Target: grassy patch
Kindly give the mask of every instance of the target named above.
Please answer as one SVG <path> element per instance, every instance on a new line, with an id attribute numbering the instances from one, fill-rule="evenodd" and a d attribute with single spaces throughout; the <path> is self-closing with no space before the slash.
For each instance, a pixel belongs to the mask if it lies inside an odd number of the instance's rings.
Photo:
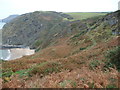
<path id="1" fill-rule="evenodd" d="M 10 77 L 14 72 L 11 70 L 10 70 L 6 72 L 2 72 L 0 75 L 0 77 Z"/>
<path id="2" fill-rule="evenodd" d="M 14 73 L 17 74 L 21 77 L 24 76 L 29 76 L 29 72 L 33 69 L 24 69 L 26 70 L 21 70 Z"/>
<path id="3" fill-rule="evenodd" d="M 17 75 L 15 74 L 19 75 L 20 79 L 21 78 L 24 76 L 30 76 L 29 73 L 29 71 L 32 69 L 24 69 L 26 70 L 22 70 L 14 72 L 12 70 L 2 71 L 4 72 L 0 73 L 0 77 L 3 78 L 4 82 L 6 82 L 10 81 L 10 79 L 12 75 Z"/>
<path id="4" fill-rule="evenodd" d="M 74 19 L 72 20 L 81 20 L 94 17 L 104 15 L 108 14 L 106 13 L 98 13 L 86 12 L 75 12 L 77 13 L 73 12 L 75 13 L 65 13 L 73 17 Z"/>

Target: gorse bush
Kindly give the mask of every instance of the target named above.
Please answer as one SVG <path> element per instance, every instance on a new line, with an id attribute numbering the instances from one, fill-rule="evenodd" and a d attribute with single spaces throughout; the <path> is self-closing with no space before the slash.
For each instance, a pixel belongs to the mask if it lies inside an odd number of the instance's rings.
<path id="1" fill-rule="evenodd" d="M 113 49 L 108 51 L 106 56 L 107 60 L 105 63 L 105 67 L 109 68 L 110 67 L 114 67 L 115 66 L 119 72 L 120 70 L 120 46 L 117 47 L 116 47 Z"/>

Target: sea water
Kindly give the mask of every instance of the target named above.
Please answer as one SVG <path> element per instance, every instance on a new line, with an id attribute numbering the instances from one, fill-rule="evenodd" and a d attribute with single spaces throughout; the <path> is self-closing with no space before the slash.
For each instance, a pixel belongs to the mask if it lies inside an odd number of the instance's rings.
<path id="1" fill-rule="evenodd" d="M 35 50 L 30 50 L 30 48 L 19 48 L 15 49 L 16 48 L 12 49 L 0 49 L 0 59 L 5 60 L 11 60 L 19 58 L 26 55 L 31 55 L 35 53 Z M 0 34 L 0 45 L 2 45 L 2 34 Z M 0 21 L 0 28 L 2 28 L 3 27 L 5 23 L 1 23 Z"/>
<path id="2" fill-rule="evenodd" d="M 6 49 L 2 49 L 4 50 L 0 49 L 0 59 L 5 60 L 9 60 L 10 56 L 10 50 Z"/>
<path id="3" fill-rule="evenodd" d="M 0 29 L 2 29 L 2 27 L 7 23 L 1 22 L 0 22 Z"/>
<path id="4" fill-rule="evenodd" d="M 10 50 L 6 49 L 0 49 L 0 59 L 7 60 L 9 59 L 10 54 Z M 0 22 L 0 29 L 2 29 L 2 28 L 5 24 L 6 23 Z M 0 40 L 0 44 L 2 44 L 2 35 L 1 33 Z"/>

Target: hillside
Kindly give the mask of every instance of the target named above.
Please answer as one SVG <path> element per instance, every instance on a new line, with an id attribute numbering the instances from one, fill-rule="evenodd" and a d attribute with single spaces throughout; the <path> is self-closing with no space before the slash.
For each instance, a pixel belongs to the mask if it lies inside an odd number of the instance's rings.
<path id="1" fill-rule="evenodd" d="M 60 13 L 54 12 L 42 12 L 36 11 L 36 12 L 25 14 L 20 16 L 11 22 L 7 24 L 3 27 L 3 43 L 13 44 L 22 45 L 20 44 L 25 45 L 27 45 L 32 47 L 36 47 L 37 44 L 43 43 L 44 45 L 41 46 L 45 46 L 47 45 L 46 42 L 49 41 L 48 44 L 51 40 L 51 38 L 53 38 L 55 34 L 60 33 L 62 28 L 63 31 L 67 26 L 67 25 L 69 22 L 63 20 L 63 18 L 71 18 L 69 17 L 71 16 Z"/>
<path id="2" fill-rule="evenodd" d="M 72 16 L 71 16 L 67 14 L 55 12 L 45 12 L 35 11 L 37 12 L 29 13 L 25 14 L 20 16 L 11 22 L 7 24 L 3 27 L 3 44 L 8 44 L 23 45 L 30 46 L 32 48 L 40 48 L 38 49 L 44 48 L 50 45 L 56 38 L 63 37 L 67 35 L 69 36 L 70 35 L 81 31 L 82 30 L 87 30 L 89 28 L 86 22 L 82 22 L 78 20 L 79 21 L 70 21 L 73 20 Z M 90 23 L 94 23 L 94 22 L 98 17 L 96 18 L 91 20 Z"/>
<path id="3" fill-rule="evenodd" d="M 65 20 L 65 17 L 61 16 L 61 13 L 56 13 L 54 12 L 56 16 L 58 21 L 59 22 L 54 23 L 54 19 L 56 19 L 56 18 L 52 19 L 52 26 L 51 24 L 52 29 L 50 27 L 49 33 L 43 34 L 43 32 L 39 33 L 39 35 L 45 35 L 40 37 L 36 39 L 37 44 L 35 48 L 37 48 L 38 52 L 31 56 L 25 56 L 22 58 L 14 60 L 8 61 L 1 61 L 2 65 L 1 71 L 2 69 L 3 73 L 0 75 L 2 76 L 1 80 L 3 83 L 3 88 L 116 88 L 120 87 L 119 83 L 118 82 L 120 68 L 119 63 L 120 57 L 119 59 L 120 49 L 120 43 L 119 28 L 118 26 L 120 23 L 119 21 L 120 11 L 115 11 L 117 12 L 110 13 L 104 16 L 94 17 L 83 20 L 71 21 Z M 3 30 L 4 37 L 8 38 L 7 35 L 12 36 L 13 31 L 10 35 L 10 32 L 6 34 L 7 30 L 8 27 L 11 31 L 13 27 L 14 30 L 19 30 L 19 27 L 18 29 L 14 29 L 14 27 L 18 24 L 13 22 L 6 25 Z M 22 20 L 24 19 L 18 19 L 24 17 L 23 16 L 29 17 L 29 19 L 35 17 L 36 13 L 38 15 L 42 12 L 33 12 L 35 13 L 31 13 L 25 14 L 15 20 L 16 23 L 17 19 Z M 51 23 L 51 19 L 54 14 L 53 13 L 53 12 L 48 12 L 53 14 L 48 14 L 50 22 Z M 32 32 L 32 37 L 27 38 L 26 40 L 32 39 L 34 36 L 38 35 Z M 49 25 L 48 18 L 44 17 L 45 21 L 46 19 L 45 25 Z M 41 40 L 41 37 L 45 41 L 37 43 L 40 39 Z M 43 15 L 39 17 L 37 16 L 37 20 L 38 22 L 38 18 L 42 17 L 41 22 L 43 18 Z M 19 38 L 21 40 L 22 44 L 27 44 L 23 41 Z M 15 31 L 14 31 L 17 36 L 19 31 L 15 32 Z M 27 27 L 24 30 L 29 30 Z M 27 23 L 23 23 L 27 25 L 29 22 Z M 46 31 L 49 29 L 43 29 Z M 14 42 L 14 38 L 12 42 L 13 43 Z M 21 35 L 19 34 L 18 38 Z M 33 40 L 31 43 L 35 41 Z M 10 24 L 14 23 L 13 25 Z M 10 27 L 9 25 L 11 25 L 11 28 Z M 23 31 L 23 29 L 20 29 L 21 30 Z M 45 14 L 46 16 L 46 11 Z M 34 27 L 35 28 L 38 26 Z M 26 31 L 25 34 L 27 33 Z"/>
<path id="4" fill-rule="evenodd" d="M 11 21 L 20 15 L 12 15 L 8 16 L 8 17 L 1 20 L 2 22 L 7 23 Z"/>

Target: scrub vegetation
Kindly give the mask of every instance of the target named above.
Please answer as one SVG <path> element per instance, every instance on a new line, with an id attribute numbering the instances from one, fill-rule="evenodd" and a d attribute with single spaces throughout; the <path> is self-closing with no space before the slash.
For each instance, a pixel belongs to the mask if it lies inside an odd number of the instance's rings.
<path id="1" fill-rule="evenodd" d="M 5 40 L 10 37 L 13 43 L 19 43 L 19 41 L 14 41 L 14 37 L 10 33 L 10 31 L 14 30 L 14 34 L 18 35 L 22 31 L 26 32 L 25 35 L 31 35 L 22 40 L 22 36 L 18 36 L 17 39 L 21 40 L 22 44 L 29 45 L 33 48 L 37 49 L 37 52 L 33 55 L 29 56 L 25 56 L 21 58 L 15 60 L 7 61 L 2 60 L 1 62 L 2 66 L 1 70 L 2 72 L 0 76 L 0 81 L 2 81 L 2 87 L 5 88 L 116 88 L 120 87 L 118 82 L 120 66 L 119 65 L 120 57 L 119 59 L 120 47 L 120 36 L 116 33 L 118 33 L 117 28 L 117 21 L 120 11 L 113 12 L 106 15 L 106 13 L 72 13 L 66 14 L 54 12 L 41 12 L 37 11 L 32 13 L 25 14 L 17 18 L 13 21 L 9 23 L 3 28 L 4 32 L 4 36 Z M 49 25 L 45 27 L 40 29 L 39 28 L 41 21 L 43 25 Z M 17 22 L 21 25 L 23 22 L 25 26 L 20 28 Z M 66 21 L 64 18 L 70 19 Z M 98 15 L 102 14 L 102 16 Z M 80 21 L 78 20 L 83 19 Z M 73 17 L 73 21 L 72 18 L 70 18 Z"/>

